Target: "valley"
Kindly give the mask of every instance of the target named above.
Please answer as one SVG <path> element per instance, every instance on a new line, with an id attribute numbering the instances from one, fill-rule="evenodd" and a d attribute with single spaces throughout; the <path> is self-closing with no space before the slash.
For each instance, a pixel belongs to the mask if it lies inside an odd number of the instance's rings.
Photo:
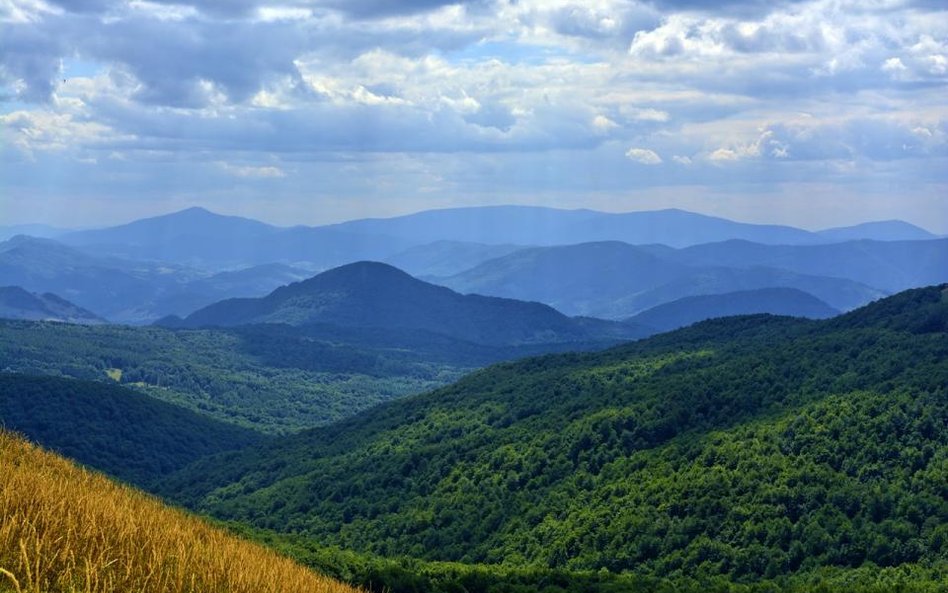
<path id="1" fill-rule="evenodd" d="M 151 493 L 334 579 L 374 591 L 451 592 L 696 591 L 935 591 L 948 574 L 948 390 L 948 245 L 916 228 L 888 222 L 816 233 L 785 227 L 755 227 L 670 210 L 625 216 L 580 211 L 488 209 L 285 229 L 196 209 L 114 228 L 36 238 L 17 236 L 0 245 L 0 320 L 0 423 L 51 451 Z M 688 244 L 642 230 L 657 221 L 714 242 Z M 22 571 L 21 562 L 0 549 L 1 568 Z M 239 249 L 222 240 L 238 233 L 247 241 Z M 512 235 L 527 220 L 534 235 Z M 9 451 L 24 446 L 4 435 Z"/>

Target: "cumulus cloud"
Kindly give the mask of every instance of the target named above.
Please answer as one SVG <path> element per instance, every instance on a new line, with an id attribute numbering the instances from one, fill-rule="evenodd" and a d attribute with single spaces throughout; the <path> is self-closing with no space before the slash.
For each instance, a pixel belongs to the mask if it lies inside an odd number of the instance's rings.
<path id="1" fill-rule="evenodd" d="M 259 179 L 272 178 L 281 178 L 287 175 L 281 168 L 274 166 L 264 166 L 236 165 L 224 162 L 218 164 L 224 171 L 234 176 L 244 178 L 255 178 Z"/>
<path id="2" fill-rule="evenodd" d="M 655 152 L 653 150 L 641 148 L 631 148 L 625 152 L 626 158 L 645 165 L 658 165 L 663 162 L 662 158 Z"/>
<path id="3" fill-rule="evenodd" d="M 713 5 L 695 0 L 626 1 L 524 0 L 513 2 L 426 0 L 387 2 L 380 0 L 226 0 L 206 3 L 189 0 L 0 0 L 0 115 L 6 152 L 59 171 L 94 161 L 102 179 L 126 179 L 158 169 L 173 160 L 182 183 L 207 192 L 189 166 L 202 166 L 223 183 L 265 178 L 268 188 L 294 188 L 317 170 L 326 192 L 366 196 L 378 191 L 364 176 L 379 175 L 385 186 L 460 192 L 477 187 L 497 196 L 536 187 L 587 189 L 672 186 L 719 187 L 741 174 L 745 186 L 778 178 L 788 183 L 805 175 L 830 183 L 879 183 L 887 188 L 903 175 L 945 185 L 946 138 L 948 70 L 948 35 L 942 3 L 920 0 L 862 3 L 851 0 L 734 0 Z M 320 163 L 371 163 L 359 179 L 327 175 Z M 40 187 L 22 176 L 19 187 Z M 45 178 L 44 169 L 35 169 L 31 179 Z M 80 174 L 75 184 L 93 183 Z"/>

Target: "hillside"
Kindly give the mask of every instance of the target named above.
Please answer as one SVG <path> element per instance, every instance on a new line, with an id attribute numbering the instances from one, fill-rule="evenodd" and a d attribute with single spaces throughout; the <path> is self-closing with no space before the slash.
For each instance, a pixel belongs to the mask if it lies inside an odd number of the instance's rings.
<path id="1" fill-rule="evenodd" d="M 870 590 L 885 567 L 899 567 L 903 576 L 945 569 L 948 558 L 948 502 L 944 486 L 948 447 L 948 287 L 933 287 L 906 292 L 828 321 L 806 321 L 764 315 L 715 320 L 603 352 L 549 356 L 492 366 L 439 391 L 387 404 L 341 423 L 295 435 L 264 447 L 198 463 L 164 481 L 159 491 L 199 510 L 269 529 L 288 531 L 361 552 L 525 567 L 620 571 L 656 579 L 696 578 L 727 591 L 726 583 L 758 583 L 777 578 L 762 590 L 780 590 L 832 570 L 849 571 L 848 590 Z M 934 590 L 927 576 L 913 590 Z"/>
<path id="2" fill-rule="evenodd" d="M 768 288 L 749 291 L 741 291 L 716 295 L 704 295 L 684 298 L 652 308 L 633 317 L 630 321 L 655 328 L 661 331 L 669 331 L 708 319 L 737 315 L 766 313 L 776 315 L 822 319 L 836 315 L 840 312 L 809 294 L 799 290 L 788 288 Z"/>
<path id="3" fill-rule="evenodd" d="M 158 477 L 212 454 L 260 443 L 265 440 L 259 433 L 211 419 L 181 407 L 157 400 L 134 391 L 114 385 L 56 377 L 45 377 L 0 373 L 0 426 L 17 432 L 69 458 L 94 467 L 129 482 L 146 485 Z"/>
<path id="4" fill-rule="evenodd" d="M 437 279 L 438 283 L 464 293 L 472 293 L 544 302 L 569 315 L 583 315 L 611 319 L 627 318 L 652 307 L 690 296 L 779 287 L 795 288 L 811 294 L 837 309 L 848 310 L 884 296 L 886 292 L 846 278 L 823 276 L 771 267 L 744 265 L 739 261 L 715 261 L 711 256 L 699 262 L 687 252 L 660 246 L 635 246 L 618 242 L 601 242 L 525 249 L 486 262 L 454 276 Z M 703 253 L 700 246 L 693 248 L 694 253 Z"/>
<path id="5" fill-rule="evenodd" d="M 233 326 L 264 323 L 280 323 L 295 326 L 326 324 L 344 327 L 372 327 L 395 330 L 420 330 L 478 344 L 503 345 L 580 342 L 641 337 L 647 332 L 638 328 L 606 323 L 591 326 L 569 318 L 546 305 L 509 299 L 459 294 L 449 289 L 420 281 L 389 265 L 375 262 L 359 262 L 330 270 L 305 281 L 279 288 L 266 297 L 257 299 L 234 299 L 215 304 L 193 313 L 178 325 L 185 327 Z"/>
<path id="6" fill-rule="evenodd" d="M 415 355 L 409 335 L 400 342 L 384 342 L 384 336 L 350 336 L 327 332 L 322 339 L 278 327 L 251 327 L 218 331 L 204 330 L 171 331 L 166 329 L 107 325 L 85 326 L 54 323 L 0 320 L 0 371 L 69 377 L 123 385 L 214 419 L 269 433 L 286 432 L 326 424 L 390 399 L 424 391 L 448 383 L 473 366 L 517 355 L 518 351 L 502 350 L 485 354 L 482 349 L 452 350 L 451 344 L 433 343 L 430 347 L 445 350 L 429 357 L 425 350 Z"/>
<path id="7" fill-rule="evenodd" d="M 105 323 L 105 320 L 95 314 L 51 293 L 39 294 L 29 292 L 17 286 L 0 287 L 0 318 L 12 319 L 41 320 L 94 324 Z"/>
<path id="8" fill-rule="evenodd" d="M 348 593 L 356 590 L 316 574 L 264 548 L 239 539 L 200 520 L 162 505 L 158 500 L 80 468 L 5 431 L 0 431 L 0 590 L 52 593 L 138 591 L 181 593 L 200 591 L 226 591 L 230 593 Z"/>

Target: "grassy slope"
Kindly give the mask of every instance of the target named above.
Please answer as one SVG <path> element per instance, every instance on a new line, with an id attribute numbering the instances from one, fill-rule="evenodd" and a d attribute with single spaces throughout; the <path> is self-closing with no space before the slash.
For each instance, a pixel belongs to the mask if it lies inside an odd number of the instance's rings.
<path id="1" fill-rule="evenodd" d="M 944 563 L 948 557 L 948 493 L 941 478 L 948 473 L 948 298 L 939 287 L 906 293 L 837 319 L 817 323 L 758 316 L 716 321 L 603 353 L 553 356 L 494 366 L 437 392 L 385 405 L 356 419 L 291 437 L 262 450 L 236 453 L 182 472 L 166 483 L 164 492 L 217 515 L 309 535 L 330 543 L 384 555 L 407 554 L 426 559 L 585 569 L 632 570 L 652 576 L 718 575 L 740 582 L 838 568 Z"/>
<path id="2" fill-rule="evenodd" d="M 266 549 L 234 537 L 195 518 L 161 505 L 157 500 L 109 481 L 106 477 L 81 469 L 10 434 L 0 431 L 0 590 L 52 593 L 82 591 L 89 593 L 128 591 L 179 593 L 201 591 L 226 591 L 230 593 L 273 593 L 284 592 L 343 593 L 355 590 L 318 575 Z"/>

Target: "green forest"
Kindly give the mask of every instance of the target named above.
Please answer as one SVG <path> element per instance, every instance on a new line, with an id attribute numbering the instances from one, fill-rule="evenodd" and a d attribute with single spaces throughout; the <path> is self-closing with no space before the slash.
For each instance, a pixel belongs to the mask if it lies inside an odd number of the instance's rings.
<path id="1" fill-rule="evenodd" d="M 453 384 L 411 397 L 391 386 L 442 385 L 468 368 L 413 352 L 411 341 L 437 349 L 427 336 L 364 329 L 302 328 L 257 326 L 224 330 L 177 330 L 9 321 L 0 323 L 0 420 L 5 426 L 96 469 L 135 484 L 341 580 L 381 593 L 674 592 L 718 591 L 723 593 L 944 591 L 948 576 L 948 287 L 911 290 L 831 320 L 815 321 L 760 315 L 718 319 L 599 352 L 553 354 L 500 363 L 471 372 Z M 360 381 L 364 391 L 344 395 L 345 382 Z M 372 399 L 359 399 L 384 385 L 393 391 Z M 454 350 L 454 363 L 476 351 Z M 310 415 L 295 416 L 294 402 Z"/>
<path id="2" fill-rule="evenodd" d="M 382 405 L 353 419 L 198 463 L 163 480 L 158 492 L 213 516 L 374 557 L 411 556 L 419 561 L 494 566 L 503 574 L 620 574 L 653 582 L 644 590 L 662 590 L 662 583 L 692 580 L 709 585 L 806 588 L 807 579 L 826 573 L 869 590 L 893 571 L 922 586 L 948 561 L 948 300 L 941 288 L 910 291 L 833 320 L 814 322 L 759 316 L 718 320 L 599 353 L 555 355 L 496 365 L 432 393 Z"/>
<path id="3" fill-rule="evenodd" d="M 115 382 L 215 419 L 272 434 L 286 433 L 333 422 L 384 401 L 441 386 L 459 377 L 469 366 L 455 362 L 426 361 L 404 349 L 348 345 L 335 336 L 322 341 L 285 327 L 252 327 L 229 330 L 171 330 L 151 327 L 70 325 L 61 323 L 0 320 L 0 371 L 39 375 L 62 376 L 94 381 Z"/>

